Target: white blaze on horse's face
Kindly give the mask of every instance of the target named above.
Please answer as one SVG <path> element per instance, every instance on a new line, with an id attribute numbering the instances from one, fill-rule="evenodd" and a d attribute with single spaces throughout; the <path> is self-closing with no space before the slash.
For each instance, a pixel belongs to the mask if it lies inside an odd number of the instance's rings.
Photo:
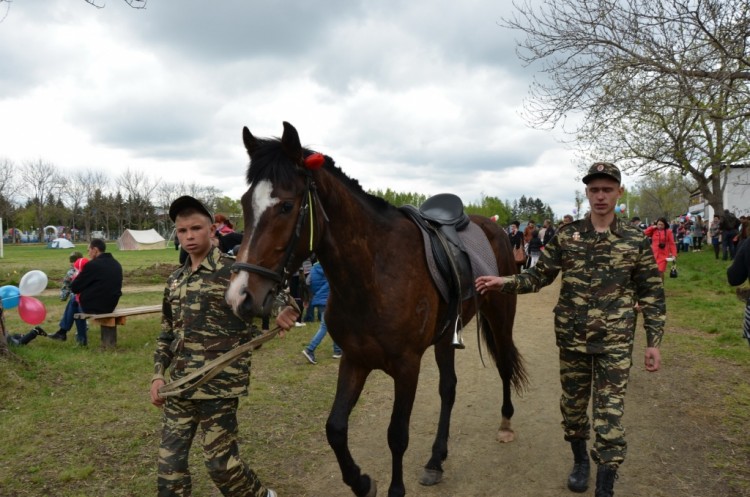
<path id="1" fill-rule="evenodd" d="M 262 180 L 255 186 L 252 197 L 252 207 L 253 211 L 252 228 L 251 234 L 255 229 L 260 219 L 265 211 L 278 203 L 280 199 L 272 196 L 273 186 L 270 180 Z"/>
<path id="2" fill-rule="evenodd" d="M 253 217 L 250 221 L 250 233 L 254 233 L 256 227 L 264 212 L 278 203 L 279 199 L 272 196 L 273 186 L 270 180 L 263 180 L 255 185 L 252 197 L 252 209 Z M 246 296 L 245 289 L 246 291 L 248 280 L 248 273 L 245 271 L 239 271 L 232 280 L 229 286 L 225 297 L 228 303 L 236 313 Z M 247 261 L 247 251 L 250 247 L 246 247 L 243 251 L 237 255 L 237 261 Z"/>

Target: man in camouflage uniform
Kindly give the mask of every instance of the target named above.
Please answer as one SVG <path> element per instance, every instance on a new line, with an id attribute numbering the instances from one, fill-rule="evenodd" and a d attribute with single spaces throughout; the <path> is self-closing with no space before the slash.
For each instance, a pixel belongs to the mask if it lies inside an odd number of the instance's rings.
<path id="1" fill-rule="evenodd" d="M 568 479 L 568 488 L 576 492 L 587 491 L 589 475 L 589 457 L 585 446 L 592 426 L 586 410 L 593 390 L 593 427 L 596 439 L 590 453 L 597 465 L 596 497 L 612 497 L 617 468 L 625 460 L 626 446 L 621 420 L 624 409 L 624 398 L 631 366 L 637 307 L 642 311 L 647 339 L 644 364 L 648 372 L 658 371 L 661 360 L 659 348 L 662 338 L 666 311 L 663 286 L 650 246 L 641 231 L 615 217 L 614 208 L 622 192 L 620 170 L 612 163 L 595 163 L 583 179 L 591 211 L 585 218 L 562 226 L 545 248 L 536 266 L 513 276 L 482 276 L 475 281 L 478 293 L 494 290 L 510 293 L 535 292 L 552 283 L 562 270 L 562 286 L 555 312 L 556 341 L 559 348 L 562 394 L 560 403 L 565 440 L 570 442 L 574 456 L 574 467 Z"/>
<path id="2" fill-rule="evenodd" d="M 192 197 L 186 196 L 174 200 L 168 213 L 176 225 L 176 232 L 180 245 L 190 254 L 185 264 L 168 277 L 163 300 L 162 329 L 157 341 L 154 371 L 150 393 L 153 405 L 164 408 L 162 437 L 158 460 L 158 496 L 191 496 L 191 478 L 188 466 L 188 456 L 194 435 L 199 427 L 203 433 L 204 460 L 211 478 L 224 496 L 240 497 L 276 497 L 276 493 L 262 485 L 254 471 L 245 464 L 240 457 L 237 439 L 238 428 L 236 415 L 239 396 L 247 395 L 249 379 L 249 361 L 241 357 L 208 382 L 177 397 L 160 398 L 158 391 L 165 383 L 165 371 L 169 368 L 172 381 L 192 373 L 211 360 L 251 339 L 248 324 L 234 315 L 224 298 L 233 259 L 222 254 L 213 244 L 213 217 L 205 206 Z"/>

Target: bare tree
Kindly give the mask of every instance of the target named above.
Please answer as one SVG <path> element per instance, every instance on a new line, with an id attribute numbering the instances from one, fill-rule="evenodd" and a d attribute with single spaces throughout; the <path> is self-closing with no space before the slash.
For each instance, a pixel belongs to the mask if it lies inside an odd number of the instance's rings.
<path id="1" fill-rule="evenodd" d="M 129 168 L 116 179 L 115 182 L 119 188 L 125 203 L 125 223 L 128 227 L 140 229 L 144 228 L 144 221 L 153 210 L 153 205 L 151 199 L 160 182 L 152 182 L 142 171 L 134 171 Z"/>
<path id="2" fill-rule="evenodd" d="M 750 13 L 747 0 L 668 0 L 657 2 L 649 0 L 548 0 L 537 10 L 527 2 L 523 4 L 514 3 L 516 14 L 502 22 L 504 26 L 525 32 L 527 38 L 519 43 L 517 53 L 525 64 L 543 62 L 544 79 L 536 80 L 532 87 L 532 113 L 536 123 L 554 124 L 565 118 L 567 112 L 585 110 L 598 103 L 605 93 L 615 93 L 617 85 L 638 77 L 638 83 L 642 88 L 659 87 L 667 77 L 678 80 L 704 81 L 708 84 L 726 86 L 731 91 L 738 91 L 737 87 L 728 87 L 736 80 L 750 81 L 750 55 L 747 37 L 750 26 Z M 745 84 L 741 90 L 747 95 L 748 89 Z"/>
<path id="3" fill-rule="evenodd" d="M 15 170 L 16 167 L 14 162 L 7 158 L 0 158 L 0 196 L 2 196 L 9 200 L 13 199 L 18 190 L 17 174 Z"/>
<path id="4" fill-rule="evenodd" d="M 137 9 L 145 9 L 146 7 L 147 0 L 122 0 L 132 8 Z M 87 3 L 97 8 L 103 8 L 107 5 L 103 2 L 98 3 L 94 0 L 83 0 Z"/>
<path id="5" fill-rule="evenodd" d="M 729 165 L 744 162 L 750 153 L 749 129 L 747 118 L 736 119 L 736 113 L 744 104 L 723 86 L 693 84 L 686 81 L 676 88 L 638 92 L 636 87 L 620 92 L 619 98 L 628 100 L 627 104 L 593 108 L 578 132 L 579 142 L 590 144 L 594 155 L 609 157 L 622 163 L 626 170 L 636 171 L 645 176 L 657 172 L 672 171 L 691 178 L 705 199 L 720 213 L 723 209 L 723 193 L 727 185 Z"/>
<path id="6" fill-rule="evenodd" d="M 4 11 L 0 11 L 0 22 L 4 21 L 9 14 L 11 5 L 13 3 L 12 0 L 0 0 L 0 5 L 5 4 Z M 132 8 L 137 9 L 145 9 L 147 4 L 147 0 L 122 0 Z M 104 8 L 106 4 L 103 2 L 97 2 L 94 0 L 83 0 L 87 3 L 97 8 Z"/>
<path id="7" fill-rule="evenodd" d="M 72 181 L 76 185 L 75 189 L 77 193 L 79 205 L 84 201 L 86 206 L 82 209 L 83 225 L 84 229 L 90 239 L 92 222 L 96 217 L 97 212 L 104 207 L 97 204 L 97 192 L 100 192 L 107 187 L 109 181 L 106 175 L 102 171 L 94 170 L 79 171 L 73 176 Z"/>
<path id="8" fill-rule="evenodd" d="M 5 220 L 4 224 L 7 228 L 12 226 L 8 224 L 8 219 L 12 216 L 13 210 L 14 199 L 18 189 L 17 173 L 15 164 L 9 159 L 5 158 L 0 158 L 0 218 Z"/>
<path id="9" fill-rule="evenodd" d="M 43 229 L 48 219 L 45 209 L 51 197 L 56 195 L 60 191 L 63 181 L 56 166 L 41 159 L 37 159 L 39 160 L 26 162 L 23 166 L 21 170 L 22 185 L 21 190 L 25 195 L 28 201 L 33 205 L 37 227 L 39 235 L 39 240 L 43 240 Z"/>
<path id="10" fill-rule="evenodd" d="M 750 72 L 748 38 L 750 19 L 747 0 L 668 0 L 661 2 L 646 0 L 548 0 L 539 11 L 526 4 L 517 7 L 517 15 L 504 21 L 506 26 L 524 31 L 528 37 L 519 44 L 519 56 L 526 63 L 542 62 L 545 78 L 534 82 L 527 105 L 527 117 L 534 126 L 569 126 L 566 117 L 571 113 L 583 113 L 583 119 L 573 121 L 573 132 L 581 145 L 594 155 L 624 162 L 625 170 L 647 174 L 657 171 L 675 171 L 693 178 L 704 196 L 717 211 L 721 211 L 727 166 L 743 159 L 749 154 L 747 118 L 750 114 Z"/>

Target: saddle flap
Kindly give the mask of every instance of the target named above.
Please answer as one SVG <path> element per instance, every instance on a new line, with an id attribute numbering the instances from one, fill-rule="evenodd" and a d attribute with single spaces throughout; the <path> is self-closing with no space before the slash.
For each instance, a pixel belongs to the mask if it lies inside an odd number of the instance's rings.
<path id="1" fill-rule="evenodd" d="M 448 193 L 441 193 L 433 196 L 426 200 L 419 208 L 420 213 L 423 218 L 440 225 L 448 225 L 455 226 L 458 232 L 467 226 L 469 222 L 469 217 L 465 214 L 462 201 L 458 196 Z"/>

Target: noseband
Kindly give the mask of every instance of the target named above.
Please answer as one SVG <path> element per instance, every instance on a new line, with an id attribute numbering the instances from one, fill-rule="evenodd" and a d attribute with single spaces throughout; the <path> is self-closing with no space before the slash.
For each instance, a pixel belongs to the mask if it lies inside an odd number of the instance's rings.
<path id="1" fill-rule="evenodd" d="M 317 194 L 315 183 L 309 170 L 303 169 L 305 176 L 305 187 L 295 227 L 290 239 L 286 247 L 283 262 L 279 270 L 274 271 L 262 266 L 257 265 L 244 262 L 236 262 L 230 267 L 233 273 L 244 271 L 257 274 L 264 278 L 272 280 L 276 283 L 275 293 L 280 289 L 286 286 L 290 273 L 288 267 L 293 254 L 294 249 L 299 239 L 308 212 L 310 212 L 311 228 L 311 250 L 313 249 L 312 244 L 312 200 L 313 194 L 317 199 Z"/>

